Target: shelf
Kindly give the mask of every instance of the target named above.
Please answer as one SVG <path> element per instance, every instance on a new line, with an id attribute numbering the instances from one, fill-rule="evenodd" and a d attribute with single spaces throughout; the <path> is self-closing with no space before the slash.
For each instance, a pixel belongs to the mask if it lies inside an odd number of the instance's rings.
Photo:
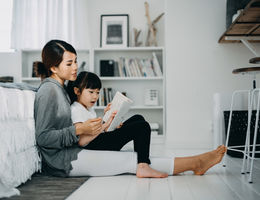
<path id="1" fill-rule="evenodd" d="M 41 81 L 41 79 L 36 77 L 32 78 L 34 77 L 22 77 L 22 81 L 29 81 L 31 82 L 35 81 L 36 82 Z"/>
<path id="2" fill-rule="evenodd" d="M 241 13 L 225 32 L 223 34 L 220 38 L 218 42 L 221 43 L 234 43 L 241 42 L 241 38 L 250 42 L 260 42 L 260 0 L 251 0 L 245 8 Z"/>
<path id="3" fill-rule="evenodd" d="M 129 80 L 127 81 L 136 80 L 141 80 L 139 81 L 148 80 L 163 80 L 163 77 L 101 77 L 99 78 L 103 81 L 124 81 Z"/>
<path id="4" fill-rule="evenodd" d="M 142 110 L 157 109 L 163 109 L 163 106 L 133 106 L 129 109 L 136 110 Z M 95 106 L 94 109 L 101 110 L 102 110 L 107 106 Z"/>
<path id="5" fill-rule="evenodd" d="M 28 52 L 29 53 L 33 52 L 37 52 L 41 53 L 42 51 L 42 49 L 23 49 L 20 51 L 24 52 Z M 88 52 L 91 50 L 87 49 L 76 49 L 77 52 Z"/>
<path id="6" fill-rule="evenodd" d="M 112 51 L 160 51 L 164 49 L 163 47 L 127 47 L 125 48 L 97 48 L 93 50 L 96 51 L 101 52 Z"/>

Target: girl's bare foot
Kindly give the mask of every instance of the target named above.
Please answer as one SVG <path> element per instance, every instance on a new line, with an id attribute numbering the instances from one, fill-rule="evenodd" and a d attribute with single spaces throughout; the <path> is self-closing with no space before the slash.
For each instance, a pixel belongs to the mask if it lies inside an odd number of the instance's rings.
<path id="1" fill-rule="evenodd" d="M 227 150 L 227 149 L 223 144 L 216 149 L 210 152 L 209 152 L 196 156 L 195 159 L 197 159 L 197 164 L 194 170 L 194 174 L 199 175 L 203 175 L 207 170 L 215 165 L 221 161 L 224 155 Z"/>
<path id="2" fill-rule="evenodd" d="M 146 163 L 139 163 L 137 167 L 136 176 L 139 178 L 163 178 L 168 177 L 168 174 L 166 173 L 161 172 L 153 169 Z"/>

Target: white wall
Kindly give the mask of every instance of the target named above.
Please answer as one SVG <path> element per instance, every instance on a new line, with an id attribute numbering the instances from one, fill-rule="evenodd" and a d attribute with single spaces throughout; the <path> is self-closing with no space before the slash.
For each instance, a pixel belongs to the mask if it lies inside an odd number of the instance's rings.
<path id="1" fill-rule="evenodd" d="M 222 93 L 231 92 L 236 89 L 246 89 L 252 87 L 250 79 L 246 76 L 232 75 L 231 71 L 235 68 L 250 66 L 247 61 L 254 56 L 243 44 L 219 44 L 218 40 L 225 30 L 225 24 L 226 0 L 166 0 L 166 20 L 165 24 L 166 30 L 166 87 L 167 95 L 166 99 L 167 115 L 167 145 L 174 147 L 188 147 L 211 148 L 213 143 L 212 128 L 213 93 L 218 92 Z M 260 53 L 259 43 L 257 47 Z"/>
<path id="2" fill-rule="evenodd" d="M 150 7 L 150 14 L 153 19 L 165 10 L 166 14 L 158 24 L 158 42 L 159 46 L 166 45 L 166 79 L 167 135 L 167 145 L 174 147 L 203 147 L 207 148 L 211 147 L 213 142 L 212 127 L 213 93 L 217 92 L 224 93 L 230 93 L 236 89 L 245 89 L 251 87 L 251 79 L 245 76 L 232 75 L 231 71 L 235 68 L 249 66 L 248 61 L 254 55 L 246 48 L 241 44 L 220 44 L 217 42 L 219 38 L 225 30 L 225 7 L 226 0 L 168 0 L 164 1 L 160 0 L 148 0 Z M 129 14 L 130 18 L 130 45 L 132 45 L 133 37 L 133 26 L 142 30 L 141 38 L 144 44 L 147 31 L 147 21 L 145 15 L 144 0 L 87 0 L 86 4 L 88 12 L 89 27 L 82 27 L 84 33 L 89 28 L 91 47 L 99 47 L 100 31 L 100 14 Z M 5 75 L 12 75 L 18 78 L 21 68 L 17 59 L 10 58 L 8 54 L 0 54 L 1 64 L 0 69 L 0 76 Z M 260 53 L 260 47 L 258 43 L 257 47 Z"/>
<path id="3" fill-rule="evenodd" d="M 14 82 L 20 82 L 21 80 L 21 53 L 19 52 L 0 52 L 0 58 L 1 62 L 0 67 L 0 76 L 13 76 L 14 78 Z"/>
<path id="4" fill-rule="evenodd" d="M 145 43 L 148 25 L 147 27 L 147 18 L 145 17 L 145 13 L 144 0 L 111 0 L 107 1 L 103 0 L 88 0 L 88 14 L 90 34 L 91 39 L 90 39 L 92 48 L 99 47 L 100 43 L 100 16 L 103 14 L 129 14 L 129 41 L 130 46 L 133 46 L 133 28 L 141 29 L 142 31 L 139 37 L 139 41 L 143 42 L 142 47 Z M 164 11 L 165 7 L 164 6 L 164 0 L 147 0 L 150 6 L 150 15 L 152 20 L 156 18 L 160 14 Z M 158 33 L 158 45 L 160 46 L 164 45 L 164 17 L 157 23 Z"/>

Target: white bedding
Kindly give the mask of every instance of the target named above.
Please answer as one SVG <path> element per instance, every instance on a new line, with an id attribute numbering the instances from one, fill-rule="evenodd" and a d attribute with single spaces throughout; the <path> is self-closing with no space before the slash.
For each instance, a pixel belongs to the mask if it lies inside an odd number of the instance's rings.
<path id="1" fill-rule="evenodd" d="M 19 191 L 14 188 L 30 179 L 32 174 L 40 169 L 40 159 L 36 148 L 35 135 L 35 127 L 33 114 L 35 93 L 33 91 L 27 90 L 13 89 L 0 87 L 0 197 L 7 197 L 12 195 L 19 194 Z"/>

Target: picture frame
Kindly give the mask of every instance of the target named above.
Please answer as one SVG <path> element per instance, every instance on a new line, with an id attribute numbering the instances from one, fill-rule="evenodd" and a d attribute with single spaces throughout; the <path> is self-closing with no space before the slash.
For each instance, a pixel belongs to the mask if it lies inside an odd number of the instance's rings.
<path id="1" fill-rule="evenodd" d="M 112 15 L 101 15 L 100 30 L 101 30 L 100 35 L 100 47 L 103 48 L 124 48 L 129 46 L 129 18 L 128 14 L 114 14 Z"/>

